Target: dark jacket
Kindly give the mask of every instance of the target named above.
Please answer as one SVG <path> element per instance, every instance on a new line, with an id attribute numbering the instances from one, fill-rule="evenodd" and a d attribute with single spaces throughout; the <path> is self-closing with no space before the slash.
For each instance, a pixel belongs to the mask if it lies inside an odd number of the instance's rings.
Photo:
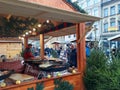
<path id="1" fill-rule="evenodd" d="M 70 53 L 70 63 L 69 61 L 70 65 L 70 66 L 74 66 L 77 67 L 77 53 L 76 49 L 72 49 Z"/>

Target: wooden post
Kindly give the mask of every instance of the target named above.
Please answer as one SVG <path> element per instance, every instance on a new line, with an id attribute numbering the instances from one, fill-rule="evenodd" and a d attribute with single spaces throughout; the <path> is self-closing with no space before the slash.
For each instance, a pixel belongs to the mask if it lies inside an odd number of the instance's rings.
<path id="1" fill-rule="evenodd" d="M 28 37 L 24 37 L 24 49 L 27 47 L 28 43 Z"/>
<path id="2" fill-rule="evenodd" d="M 81 90 L 85 90 L 84 81 L 83 80 L 84 71 L 86 66 L 86 53 L 85 53 L 85 37 L 82 36 L 85 34 L 85 24 L 84 23 L 76 24 L 76 37 L 77 37 L 77 67 L 80 73 L 81 71 L 82 79 L 81 79 L 81 82 L 80 85 L 81 85 Z M 80 40 L 80 42 L 78 42 Z M 82 39 L 81 38 L 82 38 Z M 81 40 L 80 39 L 81 39 Z"/>
<path id="3" fill-rule="evenodd" d="M 40 34 L 40 55 L 41 59 L 44 59 L 44 34 Z"/>
<path id="4" fill-rule="evenodd" d="M 79 24 L 76 25 L 76 30 L 77 44 L 77 62 L 78 70 L 82 73 L 83 73 L 86 66 L 86 59 L 85 46 L 85 37 L 83 38 L 84 33 L 85 35 L 85 24 L 83 23 L 81 23 Z M 78 43 L 78 39 L 79 41 L 81 37 L 82 38 L 80 42 L 81 43 Z"/>

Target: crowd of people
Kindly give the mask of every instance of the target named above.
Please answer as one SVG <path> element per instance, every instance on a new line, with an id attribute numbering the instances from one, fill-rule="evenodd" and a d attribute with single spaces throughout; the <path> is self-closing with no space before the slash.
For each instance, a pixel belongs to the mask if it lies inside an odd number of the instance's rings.
<path id="1" fill-rule="evenodd" d="M 74 44 L 66 44 L 65 48 L 64 46 L 61 46 L 57 48 L 51 48 L 47 47 L 44 49 L 45 53 L 45 56 L 49 57 L 48 58 L 52 57 L 56 58 L 60 58 L 62 60 L 66 63 L 69 63 L 71 67 L 73 66 L 77 67 L 77 52 L 76 45 Z M 32 44 L 28 44 L 28 45 L 24 51 L 24 55 L 23 56 L 25 60 L 30 59 L 35 59 L 35 57 L 40 55 L 39 52 L 41 50 L 38 50 L 33 47 L 32 48 Z M 87 42 L 86 47 L 86 57 L 89 57 L 90 55 L 90 50 L 91 52 L 89 44 Z"/>
<path id="2" fill-rule="evenodd" d="M 65 62 L 70 64 L 70 66 L 74 66 L 77 67 L 77 53 L 76 46 L 73 44 L 68 44 L 67 43 L 66 48 L 61 46 L 57 48 L 58 49 L 46 47 L 44 51 L 45 51 L 45 55 L 48 57 L 50 57 L 59 58 Z M 28 45 L 24 51 L 24 52 L 23 56 L 25 60 L 30 59 L 34 59 L 36 55 L 34 51 L 34 54 L 32 51 L 33 49 L 32 44 L 28 44 Z"/>
<path id="3" fill-rule="evenodd" d="M 63 47 L 61 46 L 56 49 L 54 49 L 47 47 L 46 46 L 45 51 L 50 58 L 53 54 L 52 55 L 52 51 L 53 49 L 55 53 L 56 51 L 57 57 L 58 58 L 62 59 L 60 60 L 65 60 L 63 61 L 70 64 L 70 66 L 74 66 L 77 67 L 77 53 L 76 46 L 73 44 L 67 44 L 66 47 Z"/>

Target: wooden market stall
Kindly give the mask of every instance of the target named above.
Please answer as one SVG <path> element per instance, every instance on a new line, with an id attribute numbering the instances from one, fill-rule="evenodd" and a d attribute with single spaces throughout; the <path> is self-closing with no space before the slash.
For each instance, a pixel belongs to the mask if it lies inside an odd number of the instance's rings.
<path id="1" fill-rule="evenodd" d="M 86 64 L 85 45 L 85 37 L 84 37 L 86 33 L 85 22 L 92 22 L 92 23 L 100 19 L 100 18 L 83 14 L 80 13 L 75 10 L 63 0 L 24 0 L 11 0 L 13 1 L 5 0 L 0 0 L 0 14 L 3 15 L 8 15 L 8 14 L 25 17 L 33 17 L 38 19 L 47 20 L 47 19 L 63 23 L 65 22 L 74 24 L 72 26 L 68 27 L 65 25 L 67 27 L 61 28 L 56 28 L 56 30 L 52 30 L 44 33 L 40 33 L 40 35 L 39 35 L 41 46 L 40 44 L 41 50 L 41 58 L 45 57 L 44 56 L 44 36 L 54 36 L 54 37 L 58 36 L 62 36 L 76 33 L 77 39 L 77 64 L 78 72 L 73 74 L 64 75 L 59 77 L 55 77 L 48 79 L 34 80 L 34 81 L 22 83 L 18 85 L 13 85 L 2 88 L 2 90 L 26 90 L 29 88 L 34 87 L 35 90 L 35 88 L 37 83 L 42 82 L 44 82 L 45 87 L 44 90 L 53 90 L 54 86 L 54 79 L 62 77 L 63 79 L 67 80 L 74 85 L 74 90 L 84 90 L 84 86 L 82 78 Z M 28 37 L 26 37 L 24 41 L 24 46 L 26 46 L 27 45 Z M 88 26 L 87 31 L 89 28 Z"/>

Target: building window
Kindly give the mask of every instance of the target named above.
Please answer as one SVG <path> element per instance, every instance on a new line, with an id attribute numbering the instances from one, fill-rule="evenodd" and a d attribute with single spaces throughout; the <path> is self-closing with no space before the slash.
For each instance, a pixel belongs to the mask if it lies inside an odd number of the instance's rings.
<path id="1" fill-rule="evenodd" d="M 95 8 L 94 11 L 94 16 L 98 16 L 98 8 Z"/>
<path id="2" fill-rule="evenodd" d="M 104 32 L 108 32 L 108 23 L 105 23 L 104 26 Z"/>
<path id="3" fill-rule="evenodd" d="M 115 15 L 115 6 L 112 6 L 110 9 L 110 15 Z"/>
<path id="4" fill-rule="evenodd" d="M 99 2 L 99 0 L 94 0 L 94 2 L 95 4 Z"/>
<path id="5" fill-rule="evenodd" d="M 118 21 L 118 29 L 120 32 L 120 21 Z"/>
<path id="6" fill-rule="evenodd" d="M 88 6 L 92 5 L 92 1 L 90 0 L 86 0 L 87 3 L 87 7 Z"/>
<path id="7" fill-rule="evenodd" d="M 108 8 L 105 8 L 104 11 L 104 17 L 107 17 L 108 15 Z"/>
<path id="8" fill-rule="evenodd" d="M 118 4 L 118 12 L 120 15 L 120 4 Z"/>
<path id="9" fill-rule="evenodd" d="M 111 27 L 115 27 L 115 18 L 111 18 L 110 21 L 110 25 Z"/>

